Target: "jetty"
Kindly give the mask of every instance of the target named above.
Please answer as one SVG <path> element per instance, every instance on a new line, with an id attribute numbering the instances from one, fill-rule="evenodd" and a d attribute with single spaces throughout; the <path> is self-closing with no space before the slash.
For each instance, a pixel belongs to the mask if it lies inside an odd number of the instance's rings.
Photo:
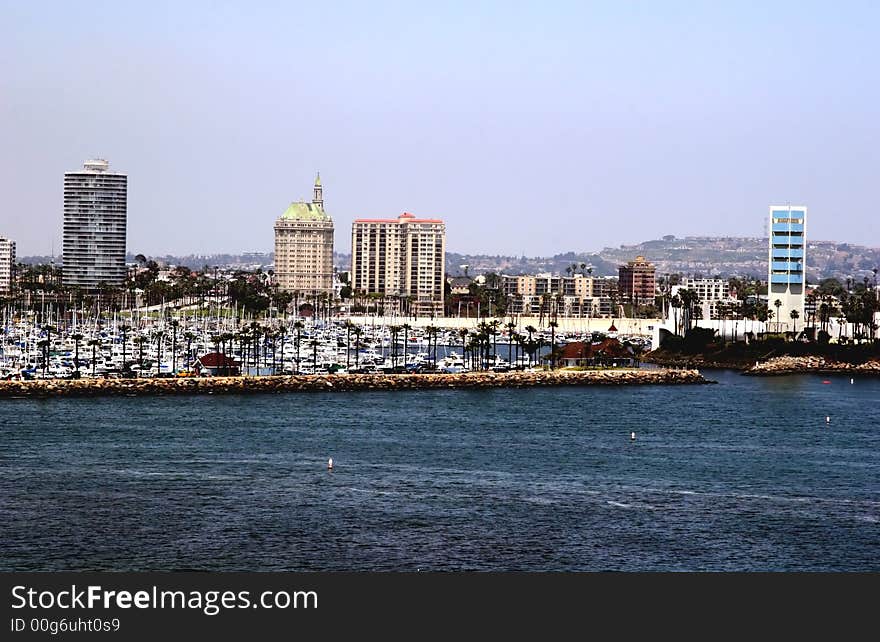
<path id="1" fill-rule="evenodd" d="M 779 356 L 757 363 L 745 370 L 743 374 L 755 376 L 767 376 L 797 374 L 852 374 L 880 376 L 880 361 L 874 360 L 869 360 L 862 363 L 850 363 L 814 356 Z"/>
<path id="2" fill-rule="evenodd" d="M 58 380 L 0 381 L 0 398 L 86 396 L 112 396 L 280 393 L 303 392 L 342 392 L 453 389 L 517 388 L 543 386 L 596 386 L 709 384 L 713 382 L 706 379 L 696 370 L 654 369 L 600 369 L 579 371 L 559 370 L 497 373 L 489 372 L 447 374 L 357 374 L 213 377 L 148 378 L 140 379 L 107 378 Z"/>

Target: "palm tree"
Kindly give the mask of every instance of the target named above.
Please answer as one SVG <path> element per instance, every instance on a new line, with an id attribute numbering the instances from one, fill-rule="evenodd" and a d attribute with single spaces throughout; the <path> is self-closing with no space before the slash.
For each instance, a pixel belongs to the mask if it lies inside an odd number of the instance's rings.
<path id="1" fill-rule="evenodd" d="M 462 356 L 464 361 L 466 362 L 467 352 L 467 340 L 469 332 L 466 328 L 462 328 L 458 330 L 458 335 L 462 343 Z"/>
<path id="2" fill-rule="evenodd" d="M 254 366 L 258 368 L 259 366 L 259 338 L 262 333 L 260 324 L 253 320 L 250 325 L 250 329 L 253 341 L 252 345 L 253 347 L 253 354 Z"/>
<path id="3" fill-rule="evenodd" d="M 157 376 L 161 374 L 161 369 L 162 347 L 163 342 L 166 332 L 159 330 L 154 333 L 153 337 L 157 344 Z"/>
<path id="4" fill-rule="evenodd" d="M 354 326 L 354 325 L 350 319 L 347 319 L 344 324 L 346 331 L 346 369 L 350 369 L 350 342 L 351 332 Z"/>
<path id="5" fill-rule="evenodd" d="M 392 339 L 391 340 L 391 351 L 392 369 L 396 368 L 397 350 L 397 339 L 402 328 L 398 325 L 393 325 L 389 328 Z"/>
<path id="6" fill-rule="evenodd" d="M 287 330 L 283 322 L 277 332 L 277 334 L 280 340 L 281 351 L 280 358 L 280 363 L 282 375 L 284 374 L 284 346 L 287 333 Z"/>
<path id="7" fill-rule="evenodd" d="M 177 372 L 176 367 L 176 343 L 177 329 L 179 325 L 179 319 L 173 319 L 169 322 L 172 328 L 172 375 L 175 376 Z"/>
<path id="8" fill-rule="evenodd" d="M 508 362 L 512 365 L 511 351 L 514 343 L 515 335 L 516 324 L 511 321 L 505 326 L 508 331 Z"/>
<path id="9" fill-rule="evenodd" d="M 799 317 L 799 313 L 798 310 L 791 310 L 790 315 L 791 318 L 793 322 L 793 330 L 795 334 L 797 332 L 796 327 L 796 321 Z"/>
<path id="10" fill-rule="evenodd" d="M 127 332 L 131 329 L 131 326 L 125 324 L 119 325 L 119 329 L 122 335 L 122 349 L 123 353 L 122 368 L 123 372 L 127 370 L 126 355 Z"/>
<path id="11" fill-rule="evenodd" d="M 489 323 L 487 327 L 488 338 L 491 338 L 492 342 L 492 358 L 493 364 L 496 360 L 497 352 L 497 336 L 500 334 L 499 327 L 502 321 L 495 319 Z"/>
<path id="12" fill-rule="evenodd" d="M 46 339 L 42 339 L 37 342 L 37 345 L 40 349 L 41 356 L 43 361 L 42 365 L 43 367 L 43 373 L 45 377 L 48 365 L 48 349 L 49 341 Z"/>
<path id="13" fill-rule="evenodd" d="M 210 338 L 212 343 L 214 344 L 215 349 L 215 353 L 220 354 L 220 343 L 223 339 L 223 334 L 212 334 Z"/>
<path id="14" fill-rule="evenodd" d="M 437 357 L 438 341 L 439 333 L 440 329 L 435 326 L 428 326 L 431 333 L 429 337 L 432 337 L 434 343 L 433 350 L 432 369 L 436 371 L 437 363 Z M 429 339 L 429 346 L 430 344 L 430 338 Z"/>
<path id="15" fill-rule="evenodd" d="M 360 337 L 363 331 L 359 326 L 355 326 L 353 330 L 355 337 L 355 358 L 356 368 L 359 368 L 359 361 L 360 341 Z"/>
<path id="16" fill-rule="evenodd" d="M 807 312 L 807 316 L 805 321 L 805 325 L 807 328 L 811 327 L 815 328 L 816 314 L 817 310 L 816 306 L 817 298 L 813 292 L 805 296 L 807 307 L 807 309 L 812 311 L 813 313 Z M 815 329 L 813 330 L 813 339 L 815 339 Z"/>
<path id="17" fill-rule="evenodd" d="M 276 372 L 276 337 L 277 337 L 276 333 L 272 328 L 266 327 L 264 331 L 264 337 L 268 342 L 272 354 L 271 369 L 273 376 Z M 264 357 L 264 366 L 266 365 Z"/>
<path id="18" fill-rule="evenodd" d="M 780 321 L 779 316 L 779 309 L 782 305 L 782 303 L 780 299 L 776 299 L 773 304 L 776 309 L 775 318 L 776 316 L 777 322 L 777 332 L 779 332 L 779 325 Z"/>
<path id="19" fill-rule="evenodd" d="M 554 320 L 549 323 L 551 330 L 551 369 L 555 369 L 555 330 L 558 326 L 558 322 Z"/>
<path id="20" fill-rule="evenodd" d="M 92 349 L 91 369 L 93 378 L 95 376 L 96 356 L 96 351 L 97 347 L 101 345 L 100 339 L 95 338 L 88 340 L 88 345 L 90 345 Z"/>
<path id="21" fill-rule="evenodd" d="M 143 346 L 147 340 L 145 337 L 138 335 L 132 341 L 139 346 L 139 356 L 138 360 L 139 368 L 139 376 L 142 376 L 143 370 Z"/>
<path id="22" fill-rule="evenodd" d="M 533 343 L 533 334 L 537 332 L 537 328 L 533 326 L 529 325 L 525 329 L 528 334 L 528 344 L 531 346 Z M 531 368 L 533 364 L 532 357 L 533 353 L 534 355 L 534 350 L 530 350 L 532 351 L 527 351 L 529 355 L 529 365 Z"/>
<path id="23" fill-rule="evenodd" d="M 79 346 L 80 342 L 83 338 L 83 335 L 79 333 L 76 333 L 71 336 L 75 343 L 75 354 L 74 359 L 76 378 L 79 378 Z"/>
<path id="24" fill-rule="evenodd" d="M 413 328 L 409 323 L 405 323 L 401 326 L 404 332 L 404 347 L 403 364 L 405 368 L 407 364 L 408 350 L 408 331 Z"/>
<path id="25" fill-rule="evenodd" d="M 190 364 L 192 360 L 191 345 L 192 341 L 195 337 L 195 334 L 187 330 L 183 335 L 187 342 L 185 368 L 190 369 Z"/>
<path id="26" fill-rule="evenodd" d="M 55 328 L 50 325 L 45 325 L 43 329 L 46 331 L 46 338 L 42 344 L 44 346 L 45 356 L 43 364 L 44 374 L 45 376 L 50 355 L 51 345 L 51 337 L 52 333 Z"/>
<path id="27" fill-rule="evenodd" d="M 296 331 L 296 364 L 295 373 L 299 374 L 300 355 L 301 337 L 301 332 L 304 327 L 304 323 L 300 320 L 298 320 L 292 325 Z M 295 291 L 295 295 L 299 293 Z"/>
<path id="28" fill-rule="evenodd" d="M 317 348 L 320 344 L 317 338 L 313 338 L 308 344 L 313 348 L 313 374 L 317 374 Z"/>

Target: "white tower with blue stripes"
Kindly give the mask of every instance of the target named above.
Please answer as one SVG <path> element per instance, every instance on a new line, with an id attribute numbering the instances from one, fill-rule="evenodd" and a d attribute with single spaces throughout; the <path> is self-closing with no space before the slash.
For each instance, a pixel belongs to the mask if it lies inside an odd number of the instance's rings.
<path id="1" fill-rule="evenodd" d="M 807 208 L 803 206 L 770 206 L 769 230 L 768 307 L 773 316 L 768 324 L 768 331 L 800 331 L 804 326 L 804 294 L 806 283 L 806 228 Z"/>

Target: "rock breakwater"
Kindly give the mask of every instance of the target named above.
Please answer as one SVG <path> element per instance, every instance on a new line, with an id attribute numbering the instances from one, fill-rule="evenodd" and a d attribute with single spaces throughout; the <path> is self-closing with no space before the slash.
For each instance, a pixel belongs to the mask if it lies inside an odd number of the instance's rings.
<path id="1" fill-rule="evenodd" d="M 366 375 L 356 374 L 244 377 L 213 377 L 195 378 L 42 380 L 26 381 L 0 381 L 0 398 L 22 397 L 102 396 L 280 393 L 286 392 L 379 391 L 428 389 L 465 389 L 546 386 L 710 384 L 697 370 L 620 370 L 445 374 Z"/>
<path id="2" fill-rule="evenodd" d="M 823 357 L 811 356 L 796 357 L 788 356 L 782 356 L 769 359 L 763 362 L 757 363 L 743 373 L 748 375 L 765 376 L 804 373 L 826 374 L 849 373 L 880 376 L 880 361 L 868 361 L 860 364 L 856 364 L 827 360 Z"/>

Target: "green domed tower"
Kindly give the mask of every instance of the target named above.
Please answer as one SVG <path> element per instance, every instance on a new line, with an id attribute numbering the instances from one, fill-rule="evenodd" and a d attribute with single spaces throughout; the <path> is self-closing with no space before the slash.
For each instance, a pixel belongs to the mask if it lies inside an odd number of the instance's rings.
<path id="1" fill-rule="evenodd" d="M 311 202 L 299 201 L 291 203 L 275 222 L 275 276 L 280 289 L 292 292 L 297 291 L 303 294 L 333 293 L 333 251 L 334 229 L 331 217 L 324 211 L 323 190 L 319 173 L 314 184 L 313 198 Z"/>

